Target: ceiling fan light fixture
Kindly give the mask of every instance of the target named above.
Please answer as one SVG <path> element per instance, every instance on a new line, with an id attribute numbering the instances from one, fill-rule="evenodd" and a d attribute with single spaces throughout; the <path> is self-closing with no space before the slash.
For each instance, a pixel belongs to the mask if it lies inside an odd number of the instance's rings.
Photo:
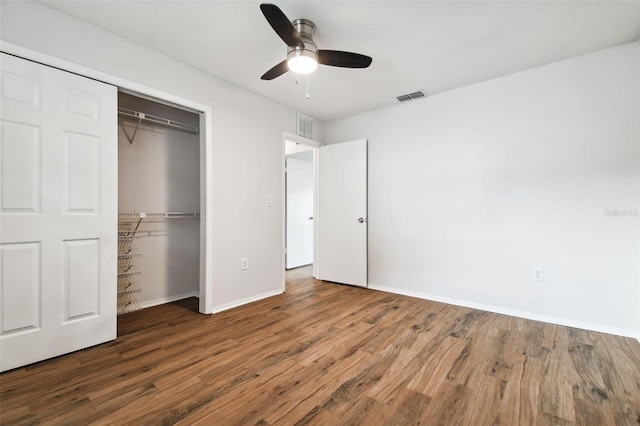
<path id="1" fill-rule="evenodd" d="M 301 49 L 297 48 L 297 49 L 290 51 L 287 56 L 288 69 L 297 74 L 309 74 L 315 71 L 318 67 L 317 56 L 314 52 L 307 49 Z"/>
<path id="2" fill-rule="evenodd" d="M 372 57 L 356 53 L 334 50 L 319 50 L 313 38 L 316 28 L 312 21 L 305 19 L 297 19 L 291 22 L 280 8 L 273 4 L 265 3 L 259 6 L 268 23 L 287 46 L 287 57 L 267 71 L 260 79 L 265 80 L 272 80 L 284 74 L 289 70 L 297 74 L 309 74 L 315 71 L 319 64 L 335 67 L 350 68 L 368 68 L 372 61 Z"/>

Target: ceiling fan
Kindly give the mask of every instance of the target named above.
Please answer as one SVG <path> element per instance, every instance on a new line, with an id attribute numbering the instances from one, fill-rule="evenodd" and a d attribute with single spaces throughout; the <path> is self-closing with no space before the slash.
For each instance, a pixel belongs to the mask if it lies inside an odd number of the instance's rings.
<path id="1" fill-rule="evenodd" d="M 271 80 L 276 78 L 290 70 L 298 74 L 308 74 L 314 71 L 319 64 L 338 67 L 351 68 L 366 68 L 373 62 L 371 57 L 360 54 L 342 51 L 318 49 L 313 37 L 315 30 L 314 23 L 306 19 L 297 19 L 291 22 L 282 11 L 276 5 L 266 3 L 260 5 L 260 9 L 271 26 L 280 37 L 287 44 L 287 59 L 274 66 L 261 77 L 262 80 Z"/>

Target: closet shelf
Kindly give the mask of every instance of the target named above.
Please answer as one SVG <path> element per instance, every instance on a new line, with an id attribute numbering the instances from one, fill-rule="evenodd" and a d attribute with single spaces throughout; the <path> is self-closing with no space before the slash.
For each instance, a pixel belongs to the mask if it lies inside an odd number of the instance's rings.
<path id="1" fill-rule="evenodd" d="M 199 133 L 199 127 L 177 121 L 141 112 L 119 107 L 118 110 L 118 115 L 137 121 L 139 126 L 141 122 L 146 122 L 161 126 L 196 134 Z M 134 136 L 129 139 L 131 143 L 135 134 L 134 131 Z"/>
<path id="2" fill-rule="evenodd" d="M 141 237 L 141 235 L 118 235 L 118 238 L 120 242 L 132 242 L 133 240 L 140 239 Z"/>
<path id="3" fill-rule="evenodd" d="M 132 238 L 137 236 L 136 231 L 119 231 L 118 233 L 118 237 L 128 237 Z"/>
<path id="4" fill-rule="evenodd" d="M 128 212 L 124 213 L 119 213 L 119 219 L 123 220 L 126 219 L 133 219 L 154 220 L 168 218 L 196 218 L 200 217 L 200 213 L 194 212 Z"/>
<path id="5" fill-rule="evenodd" d="M 129 270 L 131 271 L 121 272 L 120 272 L 117 274 L 118 278 L 130 277 L 131 276 L 139 275 L 143 272 L 139 270 Z"/>
<path id="6" fill-rule="evenodd" d="M 130 295 L 131 294 L 138 293 L 142 291 L 141 289 L 134 289 L 130 290 L 127 290 L 119 292 L 118 291 L 118 296 Z"/>
<path id="7" fill-rule="evenodd" d="M 137 257 L 140 257 L 144 254 L 140 252 L 130 252 L 128 253 L 121 253 L 118 255 L 118 259 L 129 259 Z"/>

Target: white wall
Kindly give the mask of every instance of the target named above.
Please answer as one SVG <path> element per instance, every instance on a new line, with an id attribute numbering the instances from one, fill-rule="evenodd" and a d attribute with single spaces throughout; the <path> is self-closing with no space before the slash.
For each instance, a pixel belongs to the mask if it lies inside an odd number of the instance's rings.
<path id="1" fill-rule="evenodd" d="M 282 287 L 282 175 L 282 131 L 295 133 L 296 112 L 168 57 L 37 3 L 29 2 L 1 2 L 0 38 L 4 41 L 69 61 L 212 107 L 213 113 L 214 222 L 213 277 L 214 309 L 257 297 L 281 291 Z M 242 257 L 249 257 L 249 270 L 241 272 L 240 261 Z M 267 193 L 274 196 L 274 207 L 266 207 Z M 322 127 L 322 123 L 316 121 L 316 126 Z"/>
<path id="2" fill-rule="evenodd" d="M 640 50 L 638 42 L 623 45 L 430 97 L 326 124 L 326 136 L 329 143 L 362 138 L 369 139 L 369 285 L 394 291 L 626 335 L 640 335 L 640 109 Z M 531 272 L 533 266 L 544 267 L 544 282 L 532 281 Z M 632 216 L 610 217 L 605 210 L 625 210 Z"/>

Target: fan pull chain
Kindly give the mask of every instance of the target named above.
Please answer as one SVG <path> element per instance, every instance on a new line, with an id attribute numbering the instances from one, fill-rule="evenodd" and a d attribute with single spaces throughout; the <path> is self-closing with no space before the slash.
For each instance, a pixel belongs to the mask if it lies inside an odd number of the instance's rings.
<path id="1" fill-rule="evenodd" d="M 308 76 L 307 79 L 307 86 L 306 99 L 309 99 L 310 98 L 309 91 L 309 80 L 310 80 Z"/>

